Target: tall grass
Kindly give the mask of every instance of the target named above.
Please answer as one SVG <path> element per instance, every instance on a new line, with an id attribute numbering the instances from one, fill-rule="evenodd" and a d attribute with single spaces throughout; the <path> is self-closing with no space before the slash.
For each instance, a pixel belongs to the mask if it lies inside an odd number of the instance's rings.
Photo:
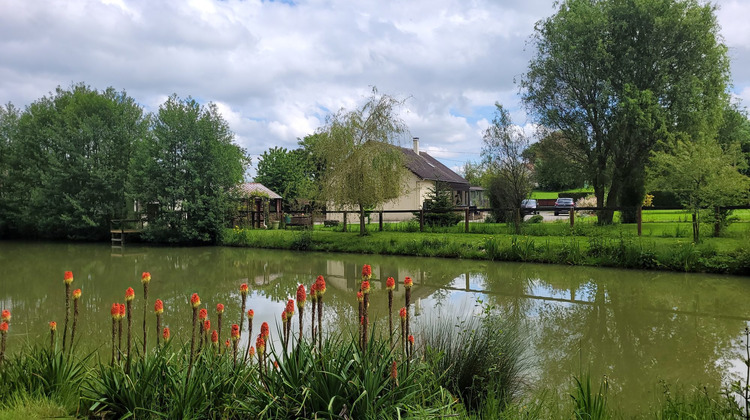
<path id="1" fill-rule="evenodd" d="M 425 358 L 435 365 L 437 372 L 441 372 L 440 384 L 459 397 L 468 410 L 475 413 L 486 409 L 488 404 L 498 412 L 520 395 L 524 383 L 525 371 L 528 361 L 524 354 L 526 343 L 519 333 L 517 327 L 503 320 L 496 314 L 491 311 L 485 311 L 481 317 L 471 316 L 454 320 L 441 318 L 421 327 L 419 336 L 424 343 Z"/>

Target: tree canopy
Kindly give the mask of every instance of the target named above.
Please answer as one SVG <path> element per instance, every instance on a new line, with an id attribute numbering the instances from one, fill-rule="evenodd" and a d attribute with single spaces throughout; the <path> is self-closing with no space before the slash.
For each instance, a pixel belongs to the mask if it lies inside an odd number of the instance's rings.
<path id="1" fill-rule="evenodd" d="M 260 183 L 281 195 L 284 199 L 285 206 L 293 206 L 300 199 L 313 199 L 315 191 L 312 178 L 313 168 L 312 163 L 303 149 L 288 150 L 280 147 L 273 147 L 262 153 L 257 165 L 255 181 Z"/>
<path id="2" fill-rule="evenodd" d="M 544 129 L 561 132 L 574 148 L 588 179 L 594 188 L 599 205 L 616 206 L 638 206 L 644 197 L 645 163 L 658 141 L 684 133 L 694 140 L 715 137 L 722 120 L 722 111 L 726 103 L 729 72 L 727 53 L 721 39 L 713 5 L 691 0 L 564 0 L 554 15 L 537 23 L 532 41 L 536 52 L 521 82 L 523 102 Z M 600 214 L 600 222 L 611 222 L 611 211 Z"/>
<path id="3" fill-rule="evenodd" d="M 399 196 L 403 189 L 403 180 L 406 173 L 403 152 L 397 147 L 402 136 L 408 132 L 407 127 L 396 113 L 403 102 L 389 95 L 381 95 L 374 88 L 372 94 L 360 108 L 348 111 L 343 109 L 327 117 L 326 125 L 318 132 L 319 136 L 313 147 L 313 153 L 326 169 L 321 183 L 321 192 L 328 202 L 338 206 L 353 206 L 359 209 L 360 216 L 360 234 L 365 235 L 365 211 Z"/>

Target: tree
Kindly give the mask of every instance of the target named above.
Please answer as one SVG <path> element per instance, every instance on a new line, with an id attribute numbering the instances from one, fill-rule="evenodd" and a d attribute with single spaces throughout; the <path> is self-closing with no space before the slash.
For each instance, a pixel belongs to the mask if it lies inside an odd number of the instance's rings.
<path id="1" fill-rule="evenodd" d="M 326 125 L 317 133 L 319 137 L 313 147 L 313 153 L 325 168 L 321 185 L 321 193 L 326 200 L 337 205 L 358 207 L 360 218 L 360 235 L 365 235 L 365 211 L 399 196 L 403 189 L 403 180 L 406 173 L 403 154 L 397 145 L 401 136 L 407 132 L 407 127 L 397 115 L 397 110 L 404 102 L 388 95 L 380 95 L 374 87 L 372 94 L 360 108 L 352 111 L 341 110 L 327 117 Z"/>
<path id="2" fill-rule="evenodd" d="M 66 90 L 58 87 L 55 93 L 34 102 L 19 116 L 9 147 L 7 174 L 7 188 L 3 188 L 5 194 L 6 216 L 13 234 L 49 238 L 100 239 L 108 237 L 110 219 L 127 216 L 126 185 L 129 161 L 135 141 L 146 133 L 147 124 L 142 109 L 124 92 L 118 92 L 111 88 L 99 92 L 83 84 L 77 84 Z"/>
<path id="3" fill-rule="evenodd" d="M 482 151 L 482 155 L 486 163 L 496 180 L 492 183 L 495 187 L 490 189 L 491 201 L 505 209 L 512 208 L 517 210 L 514 219 L 517 234 L 520 233 L 520 209 L 522 200 L 527 198 L 533 186 L 529 167 L 522 155 L 524 151 L 529 145 L 529 141 L 521 128 L 513 124 L 509 114 L 500 103 L 495 103 L 496 111 L 492 123 L 486 130 L 483 137 L 484 145 Z"/>
<path id="4" fill-rule="evenodd" d="M 642 201 L 645 163 L 650 152 L 666 133 L 673 137 L 682 132 L 694 139 L 715 137 L 721 121 L 721 110 L 726 102 L 729 71 L 726 48 L 721 42 L 714 6 L 693 0 L 564 0 L 555 15 L 537 23 L 533 37 L 536 53 L 521 81 L 524 104 L 545 130 L 560 131 L 581 156 L 598 202 L 611 208 L 619 205 L 635 207 Z M 612 211 L 599 213 L 599 223 L 611 223 Z"/>
<path id="5" fill-rule="evenodd" d="M 719 129 L 718 138 L 719 143 L 724 147 L 733 144 L 738 144 L 748 165 L 742 171 L 743 174 L 750 176 L 750 119 L 748 119 L 747 111 L 735 103 L 728 103 L 725 107 L 723 115 L 722 124 Z"/>
<path id="6" fill-rule="evenodd" d="M 218 243 L 225 219 L 233 207 L 232 192 L 242 180 L 249 161 L 244 150 L 232 142 L 235 137 L 213 103 L 203 106 L 191 98 L 181 99 L 173 94 L 159 109 L 152 122 L 151 133 L 140 142 L 132 164 L 131 185 L 134 197 L 143 205 L 159 205 L 159 210 L 144 232 L 144 236 L 150 240 L 175 243 Z"/>
<path id="7" fill-rule="evenodd" d="M 541 190 L 548 191 L 559 191 L 583 187 L 585 183 L 585 176 L 581 161 L 576 154 L 574 149 L 560 132 L 551 132 L 537 142 L 530 145 L 523 153 L 523 158 L 533 165 L 533 178 Z"/>
<path id="8" fill-rule="evenodd" d="M 0 106 L 0 237 L 2 237 L 7 230 L 10 223 L 9 214 L 8 203 L 10 199 L 8 195 L 10 188 L 8 181 L 10 158 L 9 154 L 11 150 L 13 140 L 16 138 L 16 134 L 21 112 L 10 103 L 4 106 Z"/>
<path id="9" fill-rule="evenodd" d="M 436 181 L 433 187 L 429 189 L 428 193 L 423 205 L 425 223 L 430 226 L 455 226 L 462 218 L 460 215 L 454 212 L 455 206 L 453 199 L 453 193 L 449 186 L 444 182 Z M 415 216 L 419 217 L 419 213 L 415 213 Z"/>
<path id="10" fill-rule="evenodd" d="M 261 183 L 272 190 L 280 194 L 284 198 L 285 206 L 289 206 L 300 198 L 311 198 L 310 194 L 313 190 L 311 177 L 312 167 L 303 150 L 299 149 L 290 151 L 285 148 L 274 147 L 262 153 L 257 165 L 257 174 L 254 181 Z"/>
<path id="11" fill-rule="evenodd" d="M 688 139 L 679 139 L 666 151 L 653 152 L 649 172 L 650 183 L 653 187 L 674 192 L 680 199 L 683 205 L 692 211 L 693 241 L 699 243 L 699 214 L 702 208 L 710 208 L 730 205 L 747 204 L 750 179 L 739 171 L 747 167 L 737 143 L 732 144 L 725 150 L 714 140 L 703 139 L 695 141 Z"/>

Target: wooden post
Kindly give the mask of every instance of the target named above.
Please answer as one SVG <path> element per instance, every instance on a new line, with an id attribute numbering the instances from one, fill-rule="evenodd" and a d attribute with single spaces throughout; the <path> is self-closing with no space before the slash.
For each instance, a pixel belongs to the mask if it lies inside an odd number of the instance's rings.
<path id="1" fill-rule="evenodd" d="M 469 233 L 470 228 L 469 227 L 469 214 L 470 212 L 469 207 L 466 207 L 465 212 L 465 233 Z"/>
<path id="2" fill-rule="evenodd" d="M 261 225 L 261 210 L 262 212 L 261 205 L 261 201 L 256 199 L 256 203 L 257 223 L 257 228 L 260 229 Z"/>
<path id="3" fill-rule="evenodd" d="M 343 213 L 343 231 L 346 232 L 347 232 L 347 213 L 345 210 Z"/>
<path id="4" fill-rule="evenodd" d="M 575 217 L 574 208 L 573 206 L 569 211 L 569 215 L 570 223 L 571 228 L 574 227 L 574 221 Z"/>
<path id="5" fill-rule="evenodd" d="M 639 237 L 642 235 L 642 206 L 639 205 L 637 209 L 637 233 Z"/>
<path id="6" fill-rule="evenodd" d="M 424 230 L 424 208 L 420 209 L 419 224 L 420 222 L 420 232 L 423 232 Z"/>
<path id="7" fill-rule="evenodd" d="M 378 213 L 379 217 L 379 231 L 383 231 L 383 212 L 381 211 Z"/>

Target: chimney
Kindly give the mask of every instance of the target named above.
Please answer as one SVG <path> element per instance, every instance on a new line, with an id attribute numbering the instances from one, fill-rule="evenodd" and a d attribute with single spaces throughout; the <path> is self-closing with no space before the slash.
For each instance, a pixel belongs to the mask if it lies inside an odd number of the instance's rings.
<path id="1" fill-rule="evenodd" d="M 418 156 L 419 154 L 419 137 L 414 137 L 413 140 L 413 150 Z"/>

